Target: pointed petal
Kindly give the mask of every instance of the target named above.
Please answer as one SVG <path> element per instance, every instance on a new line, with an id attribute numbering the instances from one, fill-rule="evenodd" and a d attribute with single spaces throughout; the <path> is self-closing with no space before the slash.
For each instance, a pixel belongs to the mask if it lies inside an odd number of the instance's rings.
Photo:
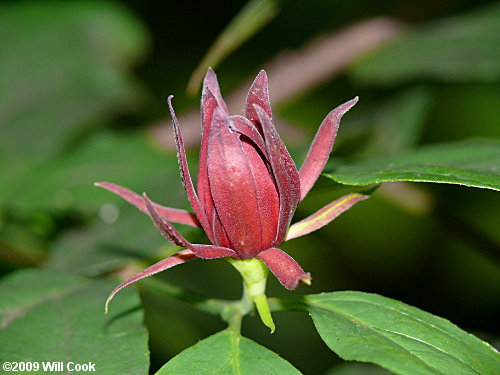
<path id="1" fill-rule="evenodd" d="M 311 279 L 310 274 L 305 272 L 295 260 L 283 251 L 277 248 L 271 248 L 258 254 L 257 258 L 262 260 L 272 272 L 284 287 L 290 290 L 294 289 L 302 282 L 310 285 Z"/>
<path id="2" fill-rule="evenodd" d="M 227 248 L 219 246 L 203 244 L 193 244 L 189 243 L 189 247 L 199 258 L 206 259 L 215 259 L 219 258 L 230 257 L 234 259 L 241 259 L 234 250 Z"/>
<path id="3" fill-rule="evenodd" d="M 314 139 L 304 162 L 300 169 L 301 193 L 300 201 L 305 197 L 314 184 L 321 173 L 330 155 L 340 122 L 343 115 L 357 103 L 358 97 L 355 98 L 339 106 L 330 112 L 323 121 Z"/>
<path id="4" fill-rule="evenodd" d="M 196 255 L 190 250 L 183 250 L 174 255 L 164 259 L 149 267 L 141 271 L 128 279 L 115 288 L 109 296 L 107 300 L 105 306 L 105 310 L 107 314 L 108 311 L 108 306 L 113 297 L 122 289 L 127 286 L 137 281 L 146 277 L 151 276 L 162 271 L 196 258 Z"/>
<path id="5" fill-rule="evenodd" d="M 207 165 L 211 192 L 217 212 L 229 240 L 238 254 L 244 258 L 251 258 L 262 249 L 261 245 L 262 239 L 262 226 L 258 198 L 258 193 L 262 186 L 257 186 L 247 154 L 244 149 L 238 133 L 231 131 L 228 125 L 228 117 L 223 111 L 217 108 L 214 113 L 209 140 Z M 269 182 L 273 184 L 266 169 Z"/>
<path id="6" fill-rule="evenodd" d="M 259 118 L 255 109 L 255 105 L 257 105 L 263 109 L 271 119 L 272 117 L 271 107 L 270 103 L 268 85 L 268 80 L 266 72 L 263 70 L 261 70 L 255 79 L 249 90 L 246 101 L 245 110 L 245 114 L 244 116 L 258 126 L 260 130 Z"/>
<path id="7" fill-rule="evenodd" d="M 198 197 L 203 208 L 206 213 L 208 219 L 210 222 L 214 208 L 210 192 L 208 177 L 207 164 L 208 141 L 214 109 L 218 106 L 216 99 L 210 90 L 206 88 L 203 93 L 201 106 L 202 110 L 202 137 L 199 160 L 197 184 Z"/>
<path id="8" fill-rule="evenodd" d="M 188 247 L 188 241 L 167 221 L 163 219 L 155 209 L 146 194 L 144 192 L 143 196 L 143 200 L 148 211 L 150 218 L 161 233 L 165 237 L 172 243 L 178 246 L 183 247 Z"/>
<path id="9" fill-rule="evenodd" d="M 357 203 L 368 198 L 370 196 L 356 193 L 352 193 L 338 199 L 322 208 L 310 216 L 292 225 L 289 230 L 286 238 L 287 242 L 288 240 L 302 236 L 312 232 L 326 225 Z"/>
<path id="10" fill-rule="evenodd" d="M 295 166 L 294 162 L 278 134 L 271 119 L 261 107 L 255 106 L 256 111 L 263 129 L 265 143 L 269 160 L 278 189 L 280 200 L 280 212 L 277 236 L 274 245 L 280 244 L 284 240 L 287 230 L 300 198 L 300 181 L 298 172 Z"/>
<path id="11" fill-rule="evenodd" d="M 188 197 L 188 199 L 195 214 L 210 240 L 213 240 L 212 230 L 207 215 L 200 202 L 196 194 L 189 171 L 182 136 L 180 131 L 180 127 L 171 102 L 173 96 L 171 95 L 168 99 L 168 103 L 173 122 L 174 133 L 176 142 L 181 178 Z"/>
<path id="12" fill-rule="evenodd" d="M 215 97 L 219 107 L 221 107 L 228 114 L 228 109 L 222 97 L 216 75 L 213 69 L 209 67 L 205 76 L 203 84 L 204 92 L 206 87 Z M 203 107 L 203 100 L 202 105 Z"/>
<path id="13" fill-rule="evenodd" d="M 229 126 L 232 130 L 237 132 L 245 136 L 250 139 L 261 152 L 263 156 L 267 157 L 267 151 L 265 145 L 264 139 L 255 125 L 245 117 L 237 115 L 229 116 Z"/>
<path id="14" fill-rule="evenodd" d="M 155 203 L 152 204 L 158 212 L 165 220 L 195 227 L 202 227 L 194 214 L 184 210 L 180 209 L 166 207 Z M 122 186 L 107 182 L 100 182 L 93 185 L 104 188 L 118 195 L 136 207 L 141 211 L 149 215 L 149 213 L 142 197 L 134 192 Z"/>
<path id="15" fill-rule="evenodd" d="M 237 259 L 239 258 L 234 250 L 227 248 L 217 246 L 198 244 L 192 244 L 185 239 L 172 225 L 161 217 L 145 194 L 144 195 L 144 201 L 153 222 L 160 232 L 172 243 L 182 247 L 186 247 L 197 255 L 195 256 L 205 259 L 210 259 L 230 256 Z"/>

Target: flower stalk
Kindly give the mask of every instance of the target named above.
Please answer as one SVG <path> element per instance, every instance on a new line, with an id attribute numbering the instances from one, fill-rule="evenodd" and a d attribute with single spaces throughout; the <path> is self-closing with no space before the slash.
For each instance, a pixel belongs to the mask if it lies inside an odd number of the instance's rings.
<path id="1" fill-rule="evenodd" d="M 236 260 L 228 258 L 229 263 L 240 273 L 243 279 L 243 295 L 242 300 L 249 300 L 253 302 L 262 321 L 271 331 L 272 334 L 275 330 L 275 325 L 271 315 L 269 307 L 265 293 L 268 273 L 268 270 L 261 260 L 255 258 L 243 260 Z"/>

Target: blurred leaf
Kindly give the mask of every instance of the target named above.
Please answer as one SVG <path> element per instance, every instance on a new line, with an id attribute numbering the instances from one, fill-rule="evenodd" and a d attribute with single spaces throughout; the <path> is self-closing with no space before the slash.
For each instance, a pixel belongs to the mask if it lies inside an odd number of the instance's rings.
<path id="1" fill-rule="evenodd" d="M 374 133 L 364 154 L 371 154 L 375 155 L 388 154 L 392 154 L 408 150 L 414 148 L 419 140 L 424 125 L 432 102 L 432 92 L 424 87 L 416 86 L 405 90 L 388 100 L 387 103 L 380 108 L 375 116 L 375 123 L 372 128 Z"/>
<path id="2" fill-rule="evenodd" d="M 424 138 L 430 142 L 446 142 L 465 139 L 472 137 L 491 138 L 500 138 L 500 112 L 497 107 L 500 102 L 500 91 L 498 81 L 490 84 L 479 83 L 471 84 L 458 84 L 438 85 L 435 89 L 436 98 L 425 129 Z"/>
<path id="3" fill-rule="evenodd" d="M 187 90 L 189 95 L 195 95 L 208 68 L 209 67 L 216 68 L 225 58 L 249 39 L 274 18 L 278 12 L 279 6 L 277 0 L 249 0 L 245 6 L 227 26 L 217 38 L 199 64 L 193 73 L 188 84 Z"/>
<path id="4" fill-rule="evenodd" d="M 115 268 L 128 260 L 144 260 L 148 262 L 171 255 L 179 251 L 178 247 L 169 243 L 154 226 L 149 217 L 132 206 L 127 204 L 121 206 L 106 203 L 101 211 L 101 218 L 103 210 L 110 210 L 116 215 L 116 221 L 100 221 L 89 227 L 76 229 L 67 232 L 53 244 L 49 259 L 44 266 L 55 271 L 92 276 L 101 274 Z M 177 229 L 190 240 L 194 242 L 201 234 L 201 230 L 181 225 L 176 225 Z"/>
<path id="5" fill-rule="evenodd" d="M 232 330 L 227 329 L 212 336 L 185 350 L 172 359 L 159 370 L 155 375 L 165 375 L 170 374 L 174 375 L 211 374 L 246 374 L 250 375 L 261 374 L 277 375 L 300 374 L 291 364 L 274 353 L 251 340 L 240 336 Z"/>
<path id="6" fill-rule="evenodd" d="M 500 141 L 492 140 L 467 140 L 426 146 L 411 152 L 379 157 L 353 163 L 337 165 L 338 159 L 333 161 L 334 171 L 325 175 L 336 182 L 349 185 L 365 185 L 383 182 L 405 181 L 459 184 L 472 187 L 485 188 L 496 190 L 500 190 Z"/>
<path id="7" fill-rule="evenodd" d="M 22 209 L 74 209 L 95 212 L 105 203 L 123 203 L 122 199 L 92 185 L 98 181 L 111 181 L 141 192 L 146 190 L 152 199 L 164 203 L 177 203 L 176 207 L 188 204 L 182 189 L 175 155 L 164 155 L 153 149 L 142 135 L 134 134 L 118 135 L 111 133 L 98 133 L 64 157 L 40 162 L 28 168 L 16 171 L 7 176 L 6 183 L 0 184 L 0 204 L 9 204 Z M 164 197 L 168 198 L 169 202 L 162 202 L 158 192 L 169 192 Z"/>
<path id="8" fill-rule="evenodd" d="M 449 82 L 496 81 L 500 78 L 500 44 L 497 39 L 500 32 L 500 7 L 497 3 L 488 8 L 435 22 L 410 29 L 405 36 L 361 60 L 351 68 L 351 73 L 354 78 L 364 83 L 389 85 L 412 79 L 430 78 Z"/>
<path id="9" fill-rule="evenodd" d="M 127 75 L 130 65 L 144 54 L 147 43 L 146 33 L 141 24 L 127 10 L 112 2 L 66 2 L 39 1 L 35 2 L 13 2 L 2 6 L 0 17 L 0 35 L 2 35 L 0 69 L 0 168 L 7 170 L 22 168 L 27 159 L 40 160 L 59 152 L 82 128 L 111 114 L 127 111 L 137 103 L 139 85 Z"/>
<path id="10" fill-rule="evenodd" d="M 112 281 L 92 281 L 67 275 L 37 270 L 22 270 L 7 276 L 0 284 L 0 317 L 1 325 L 0 345 L 2 349 L 2 360 L 29 362 L 56 361 L 83 363 L 94 362 L 97 373 L 105 375 L 128 374 L 132 375 L 147 374 L 149 365 L 147 341 L 147 332 L 142 324 L 143 314 L 137 292 L 131 288 L 125 291 L 119 300 L 114 305 L 109 315 L 103 314 L 103 305 L 107 295 L 116 284 Z"/>
<path id="11" fill-rule="evenodd" d="M 459 328 L 448 321 L 398 301 L 373 294 L 358 292 L 338 292 L 307 296 L 305 300 L 316 327 L 322 338 L 329 347 L 343 359 L 375 363 L 399 374 L 441 374 L 446 375 L 469 374 L 496 375 L 500 366 L 500 355 L 493 347 Z"/>

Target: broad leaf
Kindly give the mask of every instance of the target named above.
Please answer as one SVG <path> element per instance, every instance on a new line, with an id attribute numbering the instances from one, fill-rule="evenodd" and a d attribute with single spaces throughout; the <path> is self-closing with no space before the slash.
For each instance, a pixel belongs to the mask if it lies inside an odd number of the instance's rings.
<path id="1" fill-rule="evenodd" d="M 138 21 L 124 8 L 111 2 L 65 2 L 38 1 L 34 2 L 14 2 L 2 5 L 0 16 L 0 33 L 2 40 L 0 47 L 0 128 L 0 168 L 7 170 L 19 169 L 31 160 L 40 160 L 61 151 L 85 126 L 114 114 L 129 111 L 138 101 L 139 85 L 126 72 L 131 64 L 144 54 L 147 43 L 146 32 Z"/>
<path id="2" fill-rule="evenodd" d="M 500 190 L 500 141 L 494 140 L 467 140 L 463 141 L 426 146 L 414 151 L 374 158 L 353 163 L 337 165 L 337 161 L 333 160 L 334 171 L 325 175 L 336 182 L 348 185 L 366 185 L 383 182 L 407 181 L 457 184 L 474 187 Z"/>
<path id="3" fill-rule="evenodd" d="M 461 16 L 438 21 L 433 23 L 416 27 L 408 31 L 404 36 L 382 48 L 378 53 L 373 53 L 366 57 L 353 67 L 351 72 L 355 78 L 365 83 L 386 84 L 398 84 L 402 81 L 420 78 L 430 78 L 445 81 L 455 82 L 486 81 L 497 81 L 500 77 L 500 65 L 498 57 L 500 52 L 500 46 L 497 37 L 500 32 L 500 24 L 498 20 L 500 13 L 500 8 L 497 3 L 485 9 L 467 13 Z"/>
<path id="4" fill-rule="evenodd" d="M 373 294 L 358 292 L 337 292 L 306 296 L 305 302 L 320 335 L 327 345 L 343 359 L 375 363 L 399 374 L 416 375 L 438 374 L 443 375 L 496 375 L 500 366 L 500 355 L 493 347 L 459 328 L 448 321 L 398 301 Z"/>
<path id="5" fill-rule="evenodd" d="M 195 374 L 216 375 L 253 375 L 257 374 L 268 375 L 297 375 L 301 373 L 291 365 L 291 364 L 274 353 L 251 340 L 241 336 L 228 328 L 212 336 L 185 350 L 172 359 L 159 370 L 155 375 L 190 375 Z"/>
<path id="6" fill-rule="evenodd" d="M 93 281 L 57 273 L 37 270 L 22 270 L 8 276 L 0 282 L 0 343 L 2 360 L 39 362 L 46 361 L 59 361 L 81 363 L 91 362 L 95 364 L 96 373 L 104 375 L 146 375 L 149 367 L 147 333 L 142 323 L 143 315 L 138 294 L 133 288 L 126 290 L 113 307 L 109 315 L 104 315 L 104 301 L 116 283 L 112 281 Z M 43 372 L 57 374 L 58 372 Z"/>

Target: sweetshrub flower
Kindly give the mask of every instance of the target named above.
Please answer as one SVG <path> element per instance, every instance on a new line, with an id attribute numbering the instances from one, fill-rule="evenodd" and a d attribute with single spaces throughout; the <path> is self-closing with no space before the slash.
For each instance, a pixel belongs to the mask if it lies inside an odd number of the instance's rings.
<path id="1" fill-rule="evenodd" d="M 183 210 L 165 207 L 152 202 L 145 195 L 141 196 L 123 187 L 107 182 L 101 182 L 96 184 L 122 197 L 150 216 L 157 228 L 170 242 L 186 249 L 157 263 L 133 276 L 118 286 L 112 293 L 108 301 L 122 288 L 134 282 L 195 258 L 209 259 L 227 257 L 239 260 L 259 258 L 287 289 L 295 289 L 300 282 L 309 283 L 311 278 L 294 259 L 277 247 L 286 240 L 304 235 L 322 227 L 356 203 L 366 198 L 366 195 L 353 193 L 336 200 L 309 217 L 291 226 L 291 220 L 298 204 L 307 194 L 319 176 L 329 157 L 341 117 L 358 101 L 357 97 L 337 107 L 328 114 L 320 126 L 300 171 L 296 167 L 274 126 L 269 97 L 267 76 L 264 70 L 259 73 L 250 88 L 244 109 L 244 116 L 230 115 L 221 94 L 215 73 L 209 69 L 204 80 L 201 103 L 202 125 L 202 137 L 197 184 L 195 189 L 189 173 L 181 131 L 169 96 L 168 103 L 172 118 L 182 181 L 194 214 Z M 189 243 L 174 227 L 171 222 L 203 228 L 213 245 Z"/>

